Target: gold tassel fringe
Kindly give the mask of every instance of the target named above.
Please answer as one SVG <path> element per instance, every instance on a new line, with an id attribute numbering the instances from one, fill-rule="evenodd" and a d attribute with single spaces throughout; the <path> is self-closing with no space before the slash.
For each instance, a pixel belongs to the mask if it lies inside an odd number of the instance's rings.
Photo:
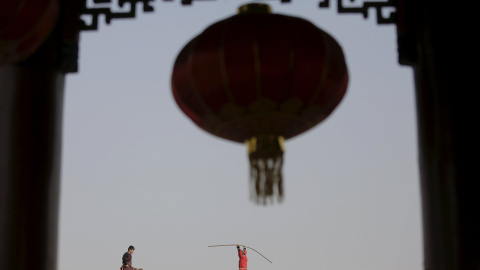
<path id="1" fill-rule="evenodd" d="M 276 197 L 278 202 L 283 201 L 283 185 L 282 172 L 284 145 L 284 138 L 280 136 L 268 135 L 263 135 L 250 138 L 246 143 L 248 149 L 250 164 L 250 196 L 252 200 L 258 204 L 267 204 L 267 202 L 274 202 L 274 197 Z"/>

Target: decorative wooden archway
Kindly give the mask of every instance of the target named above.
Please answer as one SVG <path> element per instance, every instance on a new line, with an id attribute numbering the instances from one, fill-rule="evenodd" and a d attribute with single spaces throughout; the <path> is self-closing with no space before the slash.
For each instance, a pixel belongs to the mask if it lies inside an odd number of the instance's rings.
<path id="1" fill-rule="evenodd" d="M 480 71 L 480 59 L 478 31 L 475 21 L 477 9 L 458 4 L 424 0 L 399 0 L 384 2 L 395 6 L 399 57 L 399 63 L 412 67 L 415 79 L 418 129 L 420 180 L 422 197 L 425 270 L 480 269 L 480 224 L 478 186 L 479 174 L 475 158 L 477 142 L 475 125 L 477 121 L 473 94 L 477 91 Z M 59 188 L 59 171 L 62 105 L 65 74 L 76 71 L 79 27 L 85 29 L 86 25 L 78 25 L 79 14 L 89 14 L 84 1 L 61 0 L 60 5 L 60 15 L 52 34 L 34 54 L 24 61 L 9 63 L 0 70 L 0 260 L 5 268 L 21 270 L 33 269 L 42 270 L 56 270 Z M 364 6 L 355 11 L 365 15 L 364 10 L 371 8 L 379 9 L 387 4 L 364 2 Z M 111 18 L 134 16 L 135 11 L 133 7 L 129 14 L 117 14 L 105 10 L 99 13 L 111 14 Z M 121 1 L 121 3 L 143 3 L 144 10 L 148 12 L 150 0 L 132 1 Z M 319 6 L 324 7 L 329 6 L 329 1 L 320 1 Z M 110 3 L 110 0 L 94 0 L 94 3 Z M 183 0 L 182 4 L 192 4 L 193 1 Z M 354 12 L 351 8 L 338 12 Z M 30 111 L 22 110 L 26 105 Z M 338 0 L 338 8 L 343 0 Z"/>

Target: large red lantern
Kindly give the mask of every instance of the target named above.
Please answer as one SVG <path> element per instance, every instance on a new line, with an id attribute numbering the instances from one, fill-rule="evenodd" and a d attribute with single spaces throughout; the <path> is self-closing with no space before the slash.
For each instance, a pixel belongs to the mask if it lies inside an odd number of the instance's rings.
<path id="1" fill-rule="evenodd" d="M 0 9 L 0 67 L 4 64 L 23 60 L 35 52 L 38 48 L 45 40 L 51 32 L 57 20 L 60 8 L 59 0 L 27 0 L 17 1 L 10 0 L 2 2 Z"/>
<path id="2" fill-rule="evenodd" d="M 345 94 L 348 82 L 348 74 L 342 49 L 332 37 L 309 22 L 299 18 L 275 14 L 271 14 L 269 6 L 262 4 L 249 4 L 239 8 L 239 14 L 213 24 L 192 40 L 181 50 L 175 62 L 172 77 L 173 96 L 181 109 L 199 127 L 212 134 L 228 140 L 247 144 L 250 161 L 250 183 L 252 199 L 259 203 L 266 203 L 268 198 L 277 197 L 280 201 L 283 197 L 282 179 L 283 140 L 293 137 L 311 128 L 322 121 L 334 110 Z"/>

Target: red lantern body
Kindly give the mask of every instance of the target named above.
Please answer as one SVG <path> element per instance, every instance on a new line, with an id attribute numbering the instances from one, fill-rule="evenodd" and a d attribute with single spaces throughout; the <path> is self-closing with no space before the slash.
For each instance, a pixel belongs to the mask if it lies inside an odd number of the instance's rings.
<path id="1" fill-rule="evenodd" d="M 309 22 L 299 18 L 263 12 L 251 12 L 247 11 L 218 22 L 209 27 L 185 46 L 176 59 L 172 76 L 172 85 L 174 98 L 182 111 L 200 127 L 210 133 L 226 139 L 242 143 L 254 138 L 264 141 L 270 141 L 264 138 L 290 138 L 307 130 L 324 120 L 337 106 L 345 94 L 348 81 L 348 74 L 342 50 L 332 37 Z M 260 4 L 252 4 L 240 8 L 250 9 Z"/>
<path id="2" fill-rule="evenodd" d="M 38 48 L 45 40 L 51 32 L 57 19 L 60 8 L 58 0 L 24 0 L 22 1 L 4 1 L 0 9 L 0 67 L 4 64 L 23 60 L 35 52 Z"/>

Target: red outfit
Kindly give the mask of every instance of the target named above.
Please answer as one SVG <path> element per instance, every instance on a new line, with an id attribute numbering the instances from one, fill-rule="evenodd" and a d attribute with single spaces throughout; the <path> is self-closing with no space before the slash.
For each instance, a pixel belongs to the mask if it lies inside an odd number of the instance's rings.
<path id="1" fill-rule="evenodd" d="M 247 252 L 246 250 L 242 251 L 243 250 L 238 249 L 239 263 L 239 268 L 242 269 L 247 269 L 247 260 L 248 262 L 247 256 Z M 244 251 L 244 255 L 243 253 Z"/>

